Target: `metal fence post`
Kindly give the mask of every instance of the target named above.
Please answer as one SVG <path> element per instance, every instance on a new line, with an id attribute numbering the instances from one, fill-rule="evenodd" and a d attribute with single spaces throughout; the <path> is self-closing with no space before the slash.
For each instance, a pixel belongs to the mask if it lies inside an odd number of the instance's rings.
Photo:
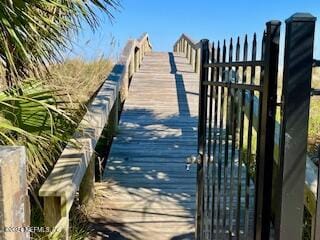
<path id="1" fill-rule="evenodd" d="M 203 199 L 204 187 L 203 174 L 203 159 L 205 151 L 206 133 L 206 126 L 207 104 L 207 86 L 204 85 L 203 82 L 208 80 L 208 68 L 203 65 L 209 63 L 209 40 L 203 39 L 201 42 L 201 55 L 200 70 L 199 93 L 199 105 L 198 136 L 198 152 L 201 160 L 197 165 L 197 195 L 196 199 L 197 203 L 196 224 L 196 239 L 201 240 L 202 238 L 203 215 L 204 210 Z"/>
<path id="2" fill-rule="evenodd" d="M 273 157 L 274 146 L 275 122 L 277 87 L 278 64 L 279 52 L 280 28 L 281 23 L 278 21 L 271 21 L 266 23 L 265 47 L 264 66 L 264 76 L 262 80 L 263 88 L 262 96 L 260 96 L 260 118 L 259 129 L 260 139 L 258 145 L 258 152 L 256 180 L 255 215 L 255 240 L 269 240 L 270 231 L 271 209 L 272 183 L 272 175 L 274 158 Z"/>
<path id="3" fill-rule="evenodd" d="M 309 14 L 301 13 L 297 13 L 286 20 L 286 33 L 284 63 L 283 96 L 282 97 L 283 104 L 281 124 L 280 163 L 280 173 L 279 192 L 277 195 L 280 199 L 277 211 L 275 228 L 276 234 L 275 239 L 281 239 L 300 240 L 302 237 L 302 223 L 304 207 L 304 192 L 306 161 L 309 112 L 313 53 L 315 24 L 316 18 Z"/>

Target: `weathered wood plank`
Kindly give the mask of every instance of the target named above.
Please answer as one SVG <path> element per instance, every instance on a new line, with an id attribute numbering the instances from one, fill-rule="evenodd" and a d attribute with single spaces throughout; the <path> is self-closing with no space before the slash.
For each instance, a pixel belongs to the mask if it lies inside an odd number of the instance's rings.
<path id="1" fill-rule="evenodd" d="M 188 173 L 185 169 L 186 157 L 197 152 L 197 122 L 198 100 L 198 75 L 192 72 L 192 66 L 188 64 L 186 59 L 178 55 L 170 55 L 166 53 L 149 53 L 145 58 L 139 71 L 133 77 L 128 98 L 124 106 L 117 135 L 113 143 L 105 172 L 105 183 L 100 183 L 99 187 L 103 186 L 103 190 L 109 197 L 103 201 L 105 204 L 104 208 L 116 212 L 114 216 L 103 217 L 102 229 L 108 229 L 117 232 L 128 239 L 172 239 L 176 236 L 184 236 L 180 239 L 193 239 L 195 206 L 196 178 L 196 172 L 194 167 Z M 115 236 L 111 236 L 116 240 L 122 238 Z M 120 212 L 113 209 L 121 209 Z"/>

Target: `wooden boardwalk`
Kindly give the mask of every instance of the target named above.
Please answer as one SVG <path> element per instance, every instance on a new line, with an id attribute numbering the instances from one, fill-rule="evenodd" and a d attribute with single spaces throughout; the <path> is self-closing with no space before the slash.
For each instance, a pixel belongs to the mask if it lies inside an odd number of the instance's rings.
<path id="1" fill-rule="evenodd" d="M 120 121 L 119 131 L 113 143 L 109 157 L 102 186 L 108 195 L 101 204 L 101 212 L 93 217 L 95 239 L 132 240 L 183 240 L 194 239 L 195 192 L 196 186 L 196 176 L 195 165 L 188 173 L 185 169 L 185 161 L 187 156 L 197 153 L 197 145 L 198 86 L 198 75 L 194 73 L 186 58 L 174 53 L 161 53 L 153 52 L 147 54 L 139 71 L 134 76 L 130 87 L 129 96 L 125 103 L 123 112 Z"/>

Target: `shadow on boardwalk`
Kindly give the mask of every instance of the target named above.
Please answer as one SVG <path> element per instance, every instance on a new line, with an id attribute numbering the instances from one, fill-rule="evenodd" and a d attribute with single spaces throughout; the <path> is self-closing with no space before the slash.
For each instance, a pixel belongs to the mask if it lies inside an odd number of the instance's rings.
<path id="1" fill-rule="evenodd" d="M 121 125 L 118 135 L 114 142 L 105 175 L 106 182 L 97 184 L 97 202 L 99 211 L 91 216 L 92 234 L 92 239 L 133 240 L 146 240 L 144 232 L 151 230 L 160 233 L 158 237 L 153 235 L 151 239 L 186 240 L 194 239 L 193 229 L 194 225 L 195 203 L 195 167 L 189 173 L 184 170 L 186 157 L 196 153 L 197 117 L 193 116 L 189 107 L 188 94 L 189 89 L 185 84 L 183 75 L 177 72 L 177 64 L 186 59 L 169 54 L 171 73 L 174 77 L 174 84 L 176 88 L 176 103 L 179 111 L 167 116 L 161 115 L 161 111 L 156 112 L 149 108 L 125 108 L 121 118 Z M 168 107 L 168 99 L 163 98 L 163 108 Z M 191 97 L 197 99 L 197 95 L 192 92 Z"/>

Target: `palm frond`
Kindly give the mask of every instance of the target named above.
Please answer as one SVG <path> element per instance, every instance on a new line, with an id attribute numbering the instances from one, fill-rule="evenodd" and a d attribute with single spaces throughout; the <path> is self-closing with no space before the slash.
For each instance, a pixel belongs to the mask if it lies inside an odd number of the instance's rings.
<path id="1" fill-rule="evenodd" d="M 47 68 L 48 64 L 61 60 L 61 52 L 68 48 L 72 34 L 77 34 L 83 23 L 88 23 L 93 30 L 99 25 L 98 11 L 104 12 L 111 18 L 113 18 L 111 11 L 119 6 L 118 0 L 4 0 L 0 2 L 0 62 L 6 70 L 6 76 L 8 84 L 13 81 L 30 75 L 30 73 L 39 74 L 39 69 L 44 66 Z"/>
<path id="2" fill-rule="evenodd" d="M 0 93 L 0 145 L 24 145 L 27 150 L 28 161 L 27 165 L 29 186 L 34 182 L 38 180 L 39 176 L 44 176 L 47 171 L 48 166 L 52 165 L 54 160 L 61 152 L 64 145 L 68 140 L 71 135 L 76 123 L 73 120 L 71 112 L 65 112 L 60 107 L 65 103 L 55 97 L 55 91 L 48 89 L 45 85 L 40 82 L 31 81 L 27 81 L 17 90 L 11 89 Z"/>

